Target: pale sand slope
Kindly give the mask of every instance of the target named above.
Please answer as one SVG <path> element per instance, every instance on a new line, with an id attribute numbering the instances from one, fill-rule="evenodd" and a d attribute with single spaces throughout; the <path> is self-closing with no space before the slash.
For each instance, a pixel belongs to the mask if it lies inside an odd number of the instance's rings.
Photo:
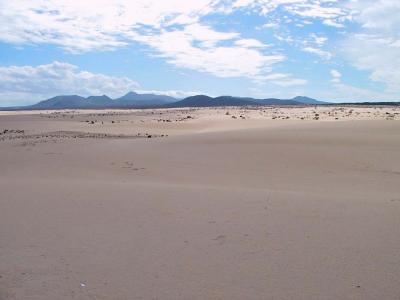
<path id="1" fill-rule="evenodd" d="M 26 130 L 28 134 L 60 130 L 85 131 L 132 134 L 141 130 L 169 134 L 163 138 L 79 138 L 52 137 L 3 139 L 0 144 L 0 299 L 296 299 L 400 299 L 400 122 L 387 120 L 317 121 L 222 120 L 224 114 L 199 117 L 206 110 L 199 110 L 193 120 L 157 125 L 149 121 L 139 122 L 137 114 L 129 115 L 135 122 L 123 125 L 115 123 L 91 126 L 81 122 L 40 118 L 36 115 L 0 116 L 0 129 Z"/>

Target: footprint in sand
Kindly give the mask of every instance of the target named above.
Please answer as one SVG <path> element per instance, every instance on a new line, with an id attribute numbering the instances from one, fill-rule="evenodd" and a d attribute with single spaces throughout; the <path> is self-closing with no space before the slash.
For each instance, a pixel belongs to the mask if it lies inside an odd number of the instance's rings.
<path id="1" fill-rule="evenodd" d="M 145 169 L 147 168 L 139 167 L 141 168 L 137 167 L 134 167 L 134 163 L 132 162 L 128 162 L 130 161 L 124 163 L 126 164 L 120 168 L 123 168 L 130 169 L 134 171 L 146 170 Z"/>
<path id="2" fill-rule="evenodd" d="M 215 238 L 211 240 L 216 241 L 218 241 L 216 242 L 220 245 L 223 245 L 226 241 L 226 236 L 224 235 L 220 235 Z"/>

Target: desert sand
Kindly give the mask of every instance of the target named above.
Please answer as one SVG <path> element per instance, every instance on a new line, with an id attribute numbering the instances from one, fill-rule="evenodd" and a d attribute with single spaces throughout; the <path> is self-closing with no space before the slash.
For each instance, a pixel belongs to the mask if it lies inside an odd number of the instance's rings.
<path id="1" fill-rule="evenodd" d="M 81 110 L 0 112 L 0 299 L 52 299 L 377 299 L 400 299 L 400 108 L 386 107 L 325 107 L 218 108 L 139 110 Z"/>

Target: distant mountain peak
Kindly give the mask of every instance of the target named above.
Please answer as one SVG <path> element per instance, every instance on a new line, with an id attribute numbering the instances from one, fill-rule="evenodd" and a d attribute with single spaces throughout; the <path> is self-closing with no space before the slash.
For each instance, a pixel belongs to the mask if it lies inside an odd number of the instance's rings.
<path id="1" fill-rule="evenodd" d="M 107 99 L 112 100 L 109 96 L 102 94 L 104 95 L 98 96 L 90 96 L 85 99 Z"/>
<path id="2" fill-rule="evenodd" d="M 305 96 L 297 96 L 293 98 L 291 99 L 293 100 L 315 100 L 315 99 Z"/>
<path id="3" fill-rule="evenodd" d="M 139 94 L 133 91 L 130 91 L 123 96 L 123 97 L 126 96 L 137 95 Z"/>
<path id="4" fill-rule="evenodd" d="M 305 104 L 327 104 L 326 102 L 320 101 L 309 97 L 303 96 L 297 96 L 292 99 L 292 100 Z"/>
<path id="5" fill-rule="evenodd" d="M 160 105 L 176 101 L 176 99 L 172 97 L 164 95 L 152 94 L 150 93 L 140 94 L 132 91 L 119 98 L 115 99 L 115 100 L 120 102 L 123 106 L 131 104 L 132 105 L 142 106 L 151 105 Z"/>

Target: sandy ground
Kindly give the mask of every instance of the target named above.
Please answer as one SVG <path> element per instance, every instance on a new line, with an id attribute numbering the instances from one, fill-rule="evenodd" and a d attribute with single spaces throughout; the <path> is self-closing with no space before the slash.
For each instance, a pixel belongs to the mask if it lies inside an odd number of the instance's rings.
<path id="1" fill-rule="evenodd" d="M 385 107 L 310 107 L 306 108 L 233 108 L 113 111 L 70 111 L 1 112 L 0 120 L 0 299 L 308 299 L 400 299 L 400 109 Z"/>

